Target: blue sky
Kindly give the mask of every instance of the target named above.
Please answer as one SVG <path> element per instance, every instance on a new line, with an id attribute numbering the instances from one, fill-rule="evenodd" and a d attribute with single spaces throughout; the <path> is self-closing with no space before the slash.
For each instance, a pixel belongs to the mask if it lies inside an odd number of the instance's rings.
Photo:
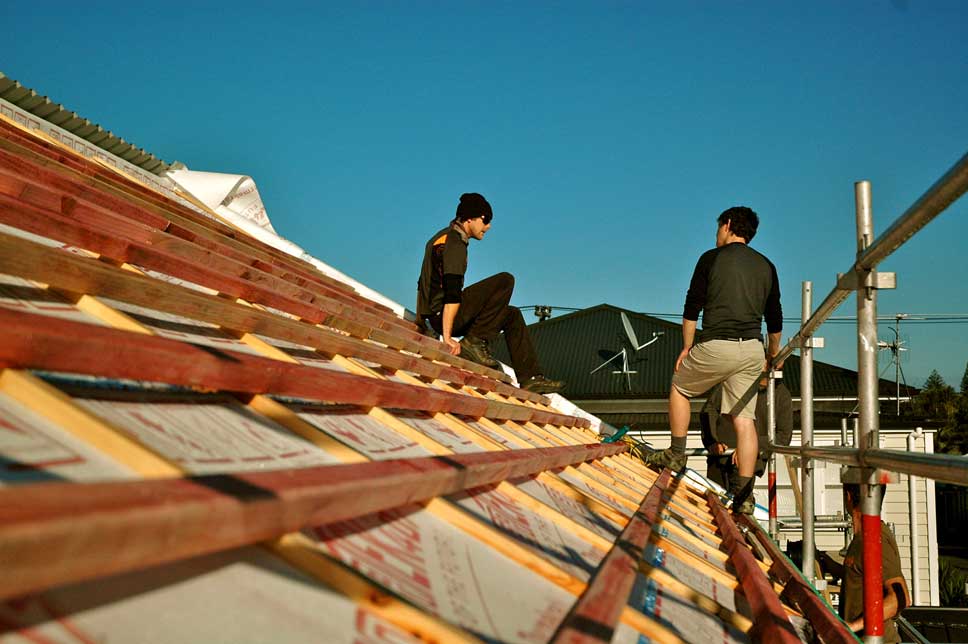
<path id="1" fill-rule="evenodd" d="M 968 2 L 869 1 L 865 2 L 586 2 L 428 2 L 159 4 L 109 3 L 17 3 L 0 9 L 7 27 L 0 49 L 0 70 L 168 161 L 180 160 L 193 169 L 248 174 L 255 179 L 277 230 L 332 265 L 411 308 L 423 242 L 451 218 L 460 192 L 482 191 L 496 213 L 491 232 L 471 248 L 468 281 L 505 269 L 518 277 L 514 303 L 582 307 L 604 302 L 643 312 L 679 313 L 696 257 L 714 244 L 714 218 L 729 205 L 749 204 L 763 219 L 753 246 L 773 259 L 780 276 L 786 315 L 799 317 L 801 280 L 813 280 L 817 305 L 855 254 L 853 181 L 872 180 L 876 231 L 882 231 L 968 150 L 968 49 L 965 45 Z M 968 313 L 965 249 L 968 232 L 968 198 L 963 198 L 881 266 L 898 273 L 899 289 L 881 295 L 880 313 Z M 910 383 L 920 385 L 933 368 L 957 388 L 968 360 L 967 324 L 901 325 L 912 352 L 903 367 Z M 823 327 L 827 345 L 817 358 L 855 369 L 857 351 L 850 326 Z M 852 299 L 837 314 L 854 314 Z"/>

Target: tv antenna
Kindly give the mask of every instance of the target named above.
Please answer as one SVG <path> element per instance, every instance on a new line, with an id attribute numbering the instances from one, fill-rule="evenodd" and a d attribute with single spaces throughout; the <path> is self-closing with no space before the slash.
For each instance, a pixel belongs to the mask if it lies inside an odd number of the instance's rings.
<path id="1" fill-rule="evenodd" d="M 895 365 L 896 397 L 896 412 L 899 417 L 900 414 L 900 385 L 902 380 L 907 388 L 906 380 L 901 365 L 901 353 L 910 350 L 904 346 L 908 342 L 902 339 L 899 330 L 901 320 L 908 318 L 908 314 L 899 313 L 895 315 L 895 326 L 887 328 L 894 332 L 895 338 L 893 342 L 878 341 L 878 346 L 879 350 L 890 349 L 891 353 L 891 364 Z"/>
<path id="2" fill-rule="evenodd" d="M 626 335 L 631 345 L 633 354 L 657 341 L 665 333 L 662 331 L 652 333 L 652 338 L 643 344 L 639 344 L 636 334 L 625 312 L 621 310 L 620 315 Z M 618 358 L 622 357 L 622 370 L 612 370 L 612 374 L 618 374 L 625 375 L 629 391 L 631 391 L 631 381 L 630 376 L 639 372 L 629 369 L 629 351 L 627 347 L 622 347 L 622 350 L 591 371 L 590 375 L 595 373 Z"/>

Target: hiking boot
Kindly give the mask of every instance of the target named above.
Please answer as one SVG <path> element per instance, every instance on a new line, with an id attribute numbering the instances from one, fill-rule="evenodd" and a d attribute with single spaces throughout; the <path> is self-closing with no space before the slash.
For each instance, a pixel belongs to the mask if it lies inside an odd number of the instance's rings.
<path id="1" fill-rule="evenodd" d="M 470 336 L 464 336 L 460 342 L 461 350 L 459 355 L 463 358 L 490 368 L 500 369 L 500 363 L 491 355 L 488 341 L 483 339 Z"/>
<path id="2" fill-rule="evenodd" d="M 737 507 L 736 500 L 734 497 L 731 506 L 733 513 L 742 514 L 753 516 L 755 511 L 755 500 L 754 495 L 750 494 L 743 499 L 742 499 Z"/>
<path id="3" fill-rule="evenodd" d="M 680 471 L 685 467 L 688 457 L 684 454 L 676 454 L 671 447 L 661 451 L 655 450 L 643 455 L 642 459 L 645 464 L 649 466 L 660 470 L 667 467 L 674 471 Z"/>
<path id="4" fill-rule="evenodd" d="M 733 512 L 739 514 L 753 515 L 755 508 L 755 502 L 753 492 L 753 481 L 752 479 L 740 489 L 735 489 L 735 481 L 730 480 L 730 485 L 732 496 L 730 506 Z"/>
<path id="5" fill-rule="evenodd" d="M 547 394 L 556 393 L 562 390 L 565 386 L 565 381 L 549 380 L 545 376 L 538 374 L 527 379 L 521 384 L 521 388 L 539 394 Z"/>

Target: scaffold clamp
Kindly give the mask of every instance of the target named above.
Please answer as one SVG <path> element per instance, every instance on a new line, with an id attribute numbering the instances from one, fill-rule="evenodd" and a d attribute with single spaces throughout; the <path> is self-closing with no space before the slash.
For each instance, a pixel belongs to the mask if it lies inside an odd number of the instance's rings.
<path id="1" fill-rule="evenodd" d="M 875 485 L 895 484 L 899 482 L 899 475 L 895 472 L 878 468 L 865 468 L 845 465 L 841 467 L 841 483 L 849 483 Z"/>
<path id="2" fill-rule="evenodd" d="M 896 289 L 897 281 L 895 272 L 881 272 L 872 270 L 863 272 L 837 273 L 837 288 L 844 290 L 854 291 L 866 288 L 885 290 Z"/>

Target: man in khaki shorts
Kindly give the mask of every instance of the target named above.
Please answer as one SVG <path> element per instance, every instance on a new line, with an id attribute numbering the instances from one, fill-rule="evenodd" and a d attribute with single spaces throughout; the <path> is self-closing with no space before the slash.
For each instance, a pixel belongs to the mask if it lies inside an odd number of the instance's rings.
<path id="1" fill-rule="evenodd" d="M 774 266 L 768 259 L 748 246 L 755 234 L 759 223 L 757 214 L 747 207 L 739 206 L 724 211 L 717 219 L 716 248 L 704 253 L 697 263 L 686 298 L 683 316 L 683 348 L 676 362 L 669 402 L 669 412 L 672 440 L 668 449 L 647 454 L 644 460 L 650 465 L 678 470 L 686 466 L 685 446 L 691 412 L 689 399 L 703 394 L 716 385 L 722 383 L 723 393 L 720 412 L 731 416 L 736 431 L 738 475 L 730 481 L 734 509 L 752 512 L 752 503 L 749 499 L 758 451 L 758 442 L 754 419 L 759 378 L 765 369 L 761 326 L 765 316 L 769 341 L 768 356 L 775 356 L 779 350 L 782 322 L 779 284 Z M 703 328 L 698 342 L 694 342 L 699 312 L 703 312 Z"/>

